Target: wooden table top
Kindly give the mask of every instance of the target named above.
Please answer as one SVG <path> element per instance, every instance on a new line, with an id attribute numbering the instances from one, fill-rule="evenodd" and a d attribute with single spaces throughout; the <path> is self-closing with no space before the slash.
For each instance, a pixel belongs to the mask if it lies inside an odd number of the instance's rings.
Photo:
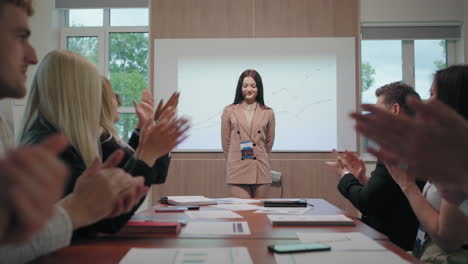
<path id="1" fill-rule="evenodd" d="M 356 222 L 356 226 L 350 227 L 335 226 L 317 227 L 272 227 L 266 218 L 265 214 L 256 214 L 251 211 L 236 211 L 245 219 L 217 219 L 213 221 L 248 221 L 252 235 L 235 235 L 226 236 L 220 235 L 214 236 L 186 235 L 182 234 L 174 235 L 157 234 L 145 235 L 125 233 L 119 233 L 115 235 L 83 239 L 73 241 L 71 246 L 65 248 L 36 260 L 34 263 L 118 263 L 131 248 L 201 248 L 224 247 L 247 247 L 254 263 L 275 263 L 274 254 L 267 252 L 267 246 L 273 244 L 299 243 L 296 232 L 361 232 L 372 238 L 391 251 L 413 263 L 419 262 L 404 251 L 388 241 L 387 237 L 374 230 L 358 220 Z M 343 212 L 324 200 L 320 199 L 308 199 L 315 206 L 306 214 L 339 214 Z M 160 216 L 164 214 L 163 218 L 168 218 L 180 219 L 186 217 L 184 213 L 154 213 L 154 207 L 137 215 Z M 202 207 L 201 210 L 217 210 L 212 207 Z"/>

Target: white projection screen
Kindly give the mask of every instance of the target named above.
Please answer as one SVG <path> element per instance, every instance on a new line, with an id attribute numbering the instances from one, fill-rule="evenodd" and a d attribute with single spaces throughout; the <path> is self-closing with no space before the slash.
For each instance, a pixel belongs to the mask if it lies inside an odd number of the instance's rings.
<path id="1" fill-rule="evenodd" d="M 353 128 L 353 123 L 348 114 L 356 109 L 356 92 L 355 38 L 275 38 L 227 39 L 154 39 L 154 85 L 156 99 L 167 100 L 173 92 L 180 91 L 178 114 L 190 118 L 192 127 L 188 137 L 175 151 L 221 151 L 221 135 L 220 121 L 224 107 L 233 103 L 237 82 L 240 75 L 245 69 L 256 69 L 263 79 L 265 104 L 274 110 L 276 121 L 276 135 L 273 151 L 284 152 L 327 152 L 332 149 L 357 151 L 356 134 Z"/>

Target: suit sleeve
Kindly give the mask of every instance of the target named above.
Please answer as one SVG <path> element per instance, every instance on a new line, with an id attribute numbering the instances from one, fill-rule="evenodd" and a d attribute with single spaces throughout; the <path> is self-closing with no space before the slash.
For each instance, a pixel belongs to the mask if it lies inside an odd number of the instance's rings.
<path id="1" fill-rule="evenodd" d="M 270 119 L 267 126 L 266 141 L 266 149 L 269 154 L 272 150 L 272 148 L 274 143 L 275 135 L 275 118 L 273 110 L 271 110 L 271 114 Z"/>
<path id="2" fill-rule="evenodd" d="M 349 173 L 343 176 L 338 185 L 338 188 L 341 194 L 346 198 L 363 214 L 375 214 L 387 210 L 385 205 L 387 205 L 393 201 L 399 199 L 397 196 L 402 194 L 399 187 L 388 172 L 385 166 L 381 164 L 377 164 L 376 169 L 372 172 L 368 182 L 366 185 L 362 185 L 353 175 Z"/>
<path id="3" fill-rule="evenodd" d="M 165 183 L 167 176 L 170 163 L 169 153 L 157 159 L 154 165 L 151 167 L 142 161 L 134 159 L 133 152 L 127 160 L 123 167 L 129 173 L 134 176 L 144 176 L 145 180 L 145 185 L 149 186 L 153 184 L 161 184 Z M 137 133 L 133 132 L 128 143 L 134 150 L 138 149 L 140 137 Z"/>
<path id="4" fill-rule="evenodd" d="M 225 158 L 227 159 L 229 151 L 231 136 L 231 124 L 229 119 L 230 113 L 229 115 L 230 111 L 226 108 L 225 108 L 222 115 L 221 120 L 221 132 L 222 146 Z"/>
<path id="5" fill-rule="evenodd" d="M 128 142 L 128 145 L 132 147 L 135 151 L 136 150 L 139 144 L 139 140 L 140 138 L 138 134 L 134 132 L 133 132 Z M 138 131 L 139 134 L 139 129 L 137 129 Z"/>
<path id="6" fill-rule="evenodd" d="M 143 176 L 145 180 L 145 185 L 150 186 L 153 184 L 161 184 L 165 183 L 168 173 L 170 162 L 170 158 L 168 154 L 167 154 L 157 159 L 155 163 L 152 167 L 148 166 L 144 161 L 134 159 L 132 155 L 123 168 L 127 171 L 127 172 L 134 176 Z"/>

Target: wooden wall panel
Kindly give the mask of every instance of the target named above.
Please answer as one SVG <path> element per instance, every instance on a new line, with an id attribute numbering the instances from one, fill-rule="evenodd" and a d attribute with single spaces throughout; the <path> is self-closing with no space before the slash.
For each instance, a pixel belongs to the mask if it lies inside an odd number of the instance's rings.
<path id="1" fill-rule="evenodd" d="M 334 29 L 335 35 L 333 36 L 346 37 L 359 36 L 360 26 L 360 15 L 359 0 L 333 0 L 334 9 L 333 7 L 334 15 Z M 358 41 L 361 38 L 357 38 Z M 359 45 L 356 47 L 360 47 Z"/>
<path id="2" fill-rule="evenodd" d="M 153 38 L 245 38 L 252 37 L 252 0 L 158 0 L 152 2 L 151 10 L 154 10 L 154 20 L 151 24 L 151 29 L 153 34 Z"/>
<path id="3" fill-rule="evenodd" d="M 254 0 L 255 4 L 255 12 L 254 16 L 255 30 L 255 37 L 329 37 L 334 35 L 334 30 L 333 1 L 327 0 Z"/>
<path id="4" fill-rule="evenodd" d="M 359 0 L 150 0 L 150 75 L 149 86 L 153 89 L 153 38 L 215 38 L 286 37 L 356 37 L 356 60 L 357 92 L 360 97 L 359 90 Z M 347 212 L 355 215 L 358 213 L 351 204 L 338 193 L 336 186 L 339 179 L 323 165 L 324 161 L 334 159 L 330 153 L 272 153 L 271 158 L 272 169 L 283 172 L 284 197 L 299 197 L 324 198 Z M 166 184 L 152 187 L 152 200 L 155 204 L 161 196 L 172 195 L 203 195 L 211 197 L 223 197 L 230 196 L 225 180 L 225 161 L 222 153 L 174 153 Z M 282 189 L 278 186 L 271 186 L 269 197 L 279 197 Z"/>

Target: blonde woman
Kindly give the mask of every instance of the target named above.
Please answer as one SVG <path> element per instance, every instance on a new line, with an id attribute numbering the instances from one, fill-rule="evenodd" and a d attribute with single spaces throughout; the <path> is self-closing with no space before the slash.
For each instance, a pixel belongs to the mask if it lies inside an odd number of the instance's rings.
<path id="1" fill-rule="evenodd" d="M 26 106 L 20 140 L 21 144 L 35 144 L 41 142 L 50 135 L 60 131 L 72 145 L 62 153 L 61 157 L 69 167 L 71 174 L 66 184 L 64 194 L 66 195 L 72 192 L 77 180 L 86 168 L 90 167 L 96 157 L 102 158 L 99 140 L 101 132 L 102 87 L 101 78 L 94 65 L 79 55 L 68 51 L 56 51 L 49 52 L 38 67 Z M 182 134 L 178 127 L 174 127 L 171 123 L 158 126 L 149 123 L 143 128 L 141 141 L 146 146 L 125 162 L 123 169 L 133 175 L 140 175 L 142 165 L 152 167 L 157 158 L 171 150 L 178 143 L 178 137 Z M 94 232 L 116 232 L 124 225 L 133 214 L 137 207 L 136 205 L 130 212 L 111 219 L 104 220 L 80 230 L 85 233 Z"/>
<path id="2" fill-rule="evenodd" d="M 110 81 L 106 78 L 102 76 L 102 100 L 101 121 L 102 133 L 100 137 L 101 146 L 103 158 L 105 159 L 118 149 L 122 149 L 126 153 L 121 165 L 125 167 L 125 163 L 132 159 L 135 154 L 135 151 L 139 150 L 141 130 L 146 123 L 149 122 L 153 115 L 153 105 L 152 96 L 146 89 L 143 93 L 142 103 L 138 105 L 136 103 L 137 114 L 139 121 L 137 127 L 133 132 L 128 144 L 121 139 L 114 125 L 118 120 L 118 107 L 120 103 L 118 97 L 113 90 Z M 170 158 L 167 152 L 160 156 L 152 166 L 146 165 L 145 163 L 138 165 L 138 175 L 145 175 L 145 185 L 157 184 L 161 184 L 165 182 L 170 162 Z M 144 114 L 140 113 L 144 110 Z M 140 147 L 145 149 L 145 146 Z"/>

